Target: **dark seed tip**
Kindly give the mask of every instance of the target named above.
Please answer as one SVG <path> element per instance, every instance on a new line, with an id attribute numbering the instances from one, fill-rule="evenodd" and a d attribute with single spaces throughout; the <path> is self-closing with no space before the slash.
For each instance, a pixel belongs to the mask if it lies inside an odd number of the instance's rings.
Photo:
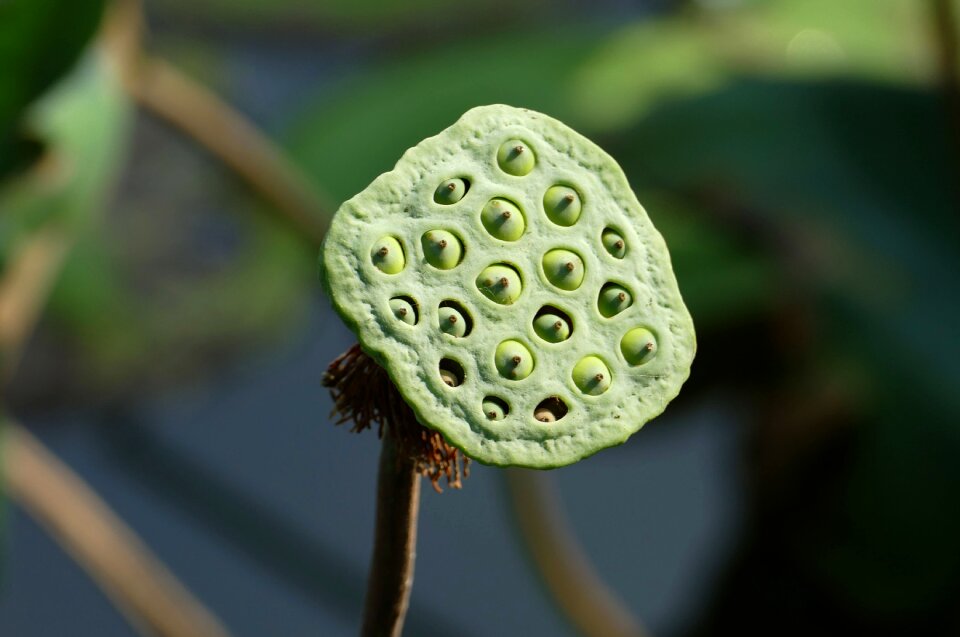
<path id="1" fill-rule="evenodd" d="M 512 360 L 514 364 L 518 364 L 520 363 L 522 359 L 521 356 L 517 355 L 515 355 L 512 359 Z"/>

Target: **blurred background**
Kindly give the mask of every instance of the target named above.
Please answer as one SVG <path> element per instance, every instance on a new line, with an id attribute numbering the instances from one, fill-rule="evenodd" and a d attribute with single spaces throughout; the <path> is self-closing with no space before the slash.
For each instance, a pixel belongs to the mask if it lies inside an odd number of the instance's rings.
<path id="1" fill-rule="evenodd" d="M 670 248 L 679 284 L 697 326 L 699 349 L 690 380 L 673 405 L 624 445 L 544 476 L 540 497 L 561 503 L 545 528 L 574 540 L 625 611 L 656 636 L 695 637 L 755 629 L 771 634 L 959 635 L 960 623 L 960 9 L 952 0 L 412 0 L 71 0 L 0 0 L 0 357 L 6 481 L 0 566 L 0 635 L 152 635 L 116 592 L 100 592 L 116 548 L 86 520 L 79 491 L 106 504 L 201 605 L 232 635 L 353 635 L 357 630 L 372 536 L 377 438 L 334 427 L 321 372 L 354 339 L 331 310 L 316 281 L 317 244 L 335 207 L 392 166 L 405 149 L 448 126 L 473 105 L 504 103 L 547 112 L 596 141 L 619 162 Z M 532 555 L 515 507 L 519 490 L 501 471 L 476 465 L 462 490 L 423 494 L 416 581 L 405 635 L 603 635 L 576 620 Z M 70 539 L 86 530 L 105 559 L 98 562 Z"/>

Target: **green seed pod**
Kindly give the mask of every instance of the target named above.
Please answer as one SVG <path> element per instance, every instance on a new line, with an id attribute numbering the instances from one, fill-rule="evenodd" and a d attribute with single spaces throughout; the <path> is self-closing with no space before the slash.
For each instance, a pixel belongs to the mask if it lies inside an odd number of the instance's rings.
<path id="1" fill-rule="evenodd" d="M 434 201 L 439 204 L 444 205 L 450 205 L 458 202 L 465 196 L 467 189 L 467 185 L 464 179 L 456 178 L 447 180 L 440 184 L 434 194 Z"/>
<path id="2" fill-rule="evenodd" d="M 512 139 L 503 143 L 499 148 L 497 154 L 497 161 L 500 168 L 505 172 L 511 175 L 518 176 L 524 176 L 531 172 L 536 162 L 534 153 L 523 141 Z"/>
<path id="3" fill-rule="evenodd" d="M 462 337 L 466 335 L 467 322 L 465 318 L 457 309 L 447 306 L 443 306 L 438 309 L 439 328 L 442 332 L 457 337 Z"/>
<path id="4" fill-rule="evenodd" d="M 607 391 L 611 384 L 611 374 L 605 363 L 599 358 L 595 356 L 587 356 L 578 362 L 573 369 L 572 375 L 574 383 L 581 392 L 590 395 L 599 395 Z"/>
<path id="5" fill-rule="evenodd" d="M 518 341 L 512 340 L 507 340 L 500 343 L 496 349 L 494 359 L 496 368 L 502 377 L 512 380 L 520 380 L 529 376 L 534 368 L 534 362 L 533 355 L 527 347 Z"/>
<path id="6" fill-rule="evenodd" d="M 374 265 L 383 272 L 387 274 L 396 274 L 402 271 L 405 265 L 405 259 L 402 247 L 395 237 L 388 236 L 384 236 L 375 243 L 371 249 L 371 258 Z"/>
<path id="7" fill-rule="evenodd" d="M 569 322 L 565 318 L 553 313 L 544 313 L 535 318 L 533 324 L 534 330 L 539 337 L 550 343 L 558 343 L 566 340 L 569 338 L 571 330 Z"/>
<path id="8" fill-rule="evenodd" d="M 622 236 L 614 230 L 607 228 L 602 233 L 601 239 L 604 247 L 610 255 L 616 258 L 621 259 L 626 255 L 626 245 Z"/>
<path id="9" fill-rule="evenodd" d="M 584 266 L 581 257 L 573 252 L 563 249 L 555 249 L 546 253 L 542 262 L 544 272 L 548 280 L 554 285 L 561 289 L 569 291 L 576 290 L 581 285 L 584 275 Z"/>
<path id="10" fill-rule="evenodd" d="M 602 288 L 598 298 L 598 308 L 600 312 L 604 317 L 609 318 L 618 314 L 632 305 L 633 299 L 629 291 L 620 285 L 608 283 Z"/>
<path id="11" fill-rule="evenodd" d="M 505 241 L 516 241 L 523 235 L 525 228 L 524 216 L 517 206 L 508 200 L 500 198 L 494 198 L 485 205 L 481 213 L 481 220 L 484 227 L 492 236 Z"/>
<path id="12" fill-rule="evenodd" d="M 487 266 L 479 275 L 476 280 L 477 287 L 482 294 L 494 302 L 504 305 L 512 304 L 518 299 L 522 290 L 522 284 L 519 274 L 512 267 L 500 264 Z"/>
<path id="13" fill-rule="evenodd" d="M 493 421 L 503 420 L 509 412 L 509 408 L 501 399 L 491 396 L 487 396 L 482 403 L 482 410 L 487 419 Z"/>
<path id="14" fill-rule="evenodd" d="M 416 311 L 410 302 L 403 298 L 397 297 L 389 300 L 389 306 L 395 317 L 401 321 L 410 325 L 415 325 L 417 321 Z"/>
<path id="15" fill-rule="evenodd" d="M 582 206 L 579 194 L 573 188 L 558 185 L 550 188 L 546 191 L 543 200 L 544 209 L 549 219 L 554 223 L 561 226 L 571 226 L 576 223 L 580 216 Z"/>
<path id="16" fill-rule="evenodd" d="M 622 354 L 629 364 L 634 365 L 641 365 L 653 359 L 657 352 L 657 342 L 655 337 L 647 328 L 639 327 L 630 330 L 624 336 L 621 341 L 620 346 Z"/>
<path id="17" fill-rule="evenodd" d="M 421 242 L 425 257 L 429 264 L 439 269 L 448 270 L 457 266 L 462 259 L 463 249 L 460 240 L 450 232 L 443 230 L 430 230 L 422 236 Z"/>

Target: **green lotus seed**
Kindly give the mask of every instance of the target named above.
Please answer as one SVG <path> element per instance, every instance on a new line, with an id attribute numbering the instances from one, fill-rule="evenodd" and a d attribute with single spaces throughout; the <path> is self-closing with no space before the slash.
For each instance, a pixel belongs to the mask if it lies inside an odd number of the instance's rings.
<path id="1" fill-rule="evenodd" d="M 601 239 L 603 245 L 609 254 L 618 259 L 622 259 L 626 252 L 626 246 L 623 237 L 614 230 L 607 228 L 602 233 Z"/>
<path id="2" fill-rule="evenodd" d="M 432 230 L 423 235 L 421 241 L 425 257 L 429 264 L 439 269 L 446 270 L 452 269 L 460 263 L 463 252 L 462 244 L 456 236 L 446 230 Z"/>
<path id="3" fill-rule="evenodd" d="M 487 396 L 482 402 L 482 410 L 487 419 L 493 421 L 503 420 L 509 412 L 509 407 L 499 398 Z"/>
<path id="4" fill-rule="evenodd" d="M 450 205 L 458 202 L 465 196 L 467 189 L 467 185 L 464 179 L 457 178 L 444 181 L 436 190 L 434 194 L 434 201 L 439 204 L 446 205 Z"/>
<path id="5" fill-rule="evenodd" d="M 633 299 L 629 291 L 617 284 L 606 284 L 601 291 L 598 300 L 598 308 L 600 312 L 604 317 L 608 318 L 612 317 L 626 309 L 632 305 Z"/>
<path id="6" fill-rule="evenodd" d="M 546 191 L 543 201 L 545 211 L 549 219 L 554 223 L 561 226 L 572 226 L 579 218 L 581 211 L 581 201 L 578 193 L 572 188 L 565 186 L 553 186 Z"/>
<path id="7" fill-rule="evenodd" d="M 402 271 L 405 265 L 405 259 L 402 247 L 395 237 L 388 236 L 384 236 L 374 244 L 371 250 L 371 259 L 375 266 L 383 272 L 387 274 L 396 274 Z"/>
<path id="8" fill-rule="evenodd" d="M 622 339 L 620 345 L 622 354 L 629 364 L 634 365 L 640 365 L 645 363 L 652 359 L 656 354 L 658 346 L 655 336 L 646 328 L 638 327 L 627 332 Z"/>
<path id="9" fill-rule="evenodd" d="M 514 139 L 504 142 L 500 147 L 497 154 L 498 166 L 505 172 L 511 175 L 518 176 L 524 176 L 531 172 L 535 164 L 535 156 L 532 150 L 523 142 L 519 140 Z"/>
<path id="10" fill-rule="evenodd" d="M 415 325 L 417 321 L 416 311 L 410 302 L 405 299 L 397 297 L 390 299 L 389 306 L 395 317 L 401 321 L 410 325 Z"/>
<path id="11" fill-rule="evenodd" d="M 528 348 L 520 342 L 513 340 L 507 340 L 502 342 L 497 346 L 494 359 L 496 368 L 503 377 L 513 380 L 520 380 L 528 377 L 533 370 L 534 366 L 533 356 Z"/>
<path id="12" fill-rule="evenodd" d="M 521 237 L 525 229 L 525 223 L 524 216 L 516 205 L 506 199 L 494 198 L 485 205 L 481 213 L 481 220 L 484 227 L 492 236 L 505 241 L 515 241 Z"/>
<path id="13" fill-rule="evenodd" d="M 518 299 L 522 290 L 522 284 L 519 274 L 512 267 L 497 264 L 489 266 L 480 273 L 476 280 L 476 284 L 481 293 L 494 302 L 505 305 L 511 304 Z"/>
<path id="14" fill-rule="evenodd" d="M 571 329 L 569 323 L 565 318 L 553 313 L 544 313 L 535 318 L 533 324 L 534 330 L 539 337 L 550 343 L 559 343 L 569 338 Z"/>
<path id="15" fill-rule="evenodd" d="M 467 322 L 463 315 L 457 309 L 447 306 L 439 308 L 438 313 L 439 323 L 439 327 L 441 331 L 452 336 L 458 337 L 462 337 L 466 335 Z"/>
<path id="16" fill-rule="evenodd" d="M 551 283 L 561 289 L 571 291 L 576 289 L 581 285 L 584 275 L 584 267 L 581 258 L 575 253 L 562 249 L 555 249 L 546 253 L 542 262 L 545 275 Z"/>
<path id="17" fill-rule="evenodd" d="M 579 361 L 573 369 L 572 376 L 575 384 L 580 391 L 589 395 L 598 395 L 604 393 L 611 385 L 611 374 L 605 363 L 599 358 L 595 356 L 587 356 Z"/>

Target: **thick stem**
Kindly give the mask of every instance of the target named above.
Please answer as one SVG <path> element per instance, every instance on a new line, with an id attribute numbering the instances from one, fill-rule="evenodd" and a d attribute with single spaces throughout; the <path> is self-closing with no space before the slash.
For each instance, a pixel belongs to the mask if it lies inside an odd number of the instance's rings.
<path id="1" fill-rule="evenodd" d="M 388 427 L 383 438 L 378 474 L 377 501 L 374 547 L 363 616 L 362 637 L 397 637 L 401 635 L 413 582 L 420 489 L 420 482 L 416 459 L 402 447 Z"/>

